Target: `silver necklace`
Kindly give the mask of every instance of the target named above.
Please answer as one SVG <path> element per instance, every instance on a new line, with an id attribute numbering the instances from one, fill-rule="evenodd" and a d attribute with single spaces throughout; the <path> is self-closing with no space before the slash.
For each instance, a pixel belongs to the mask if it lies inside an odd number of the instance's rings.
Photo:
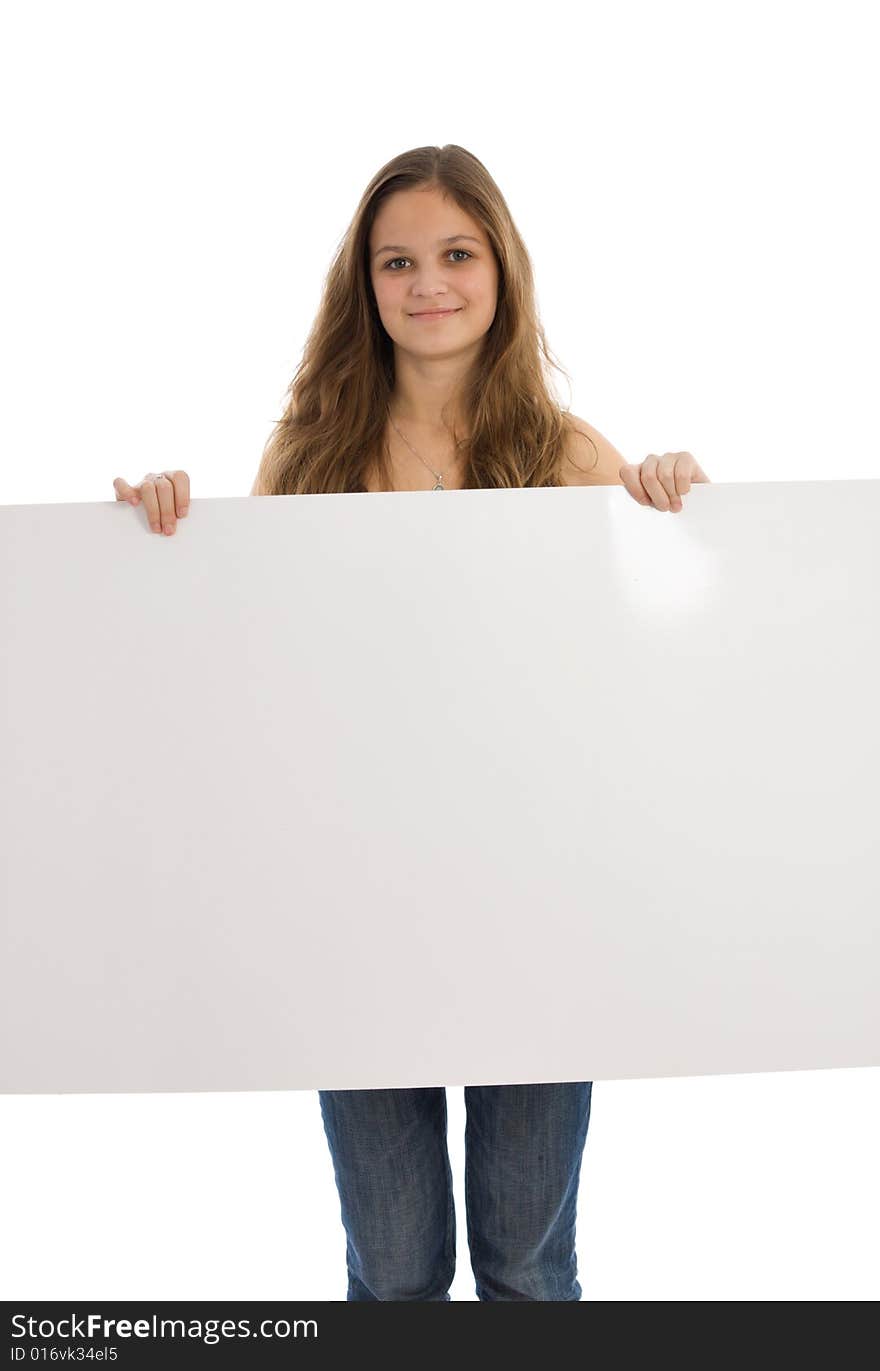
<path id="1" fill-rule="evenodd" d="M 435 491 L 439 490 L 442 491 L 446 489 L 443 484 L 443 473 L 435 472 L 424 459 L 420 456 L 401 432 L 394 421 L 389 409 L 388 414 L 391 423 L 395 430 L 407 445 L 413 453 L 431 473 L 435 478 L 436 483 L 431 489 Z M 462 446 L 460 442 L 457 446 Z"/>

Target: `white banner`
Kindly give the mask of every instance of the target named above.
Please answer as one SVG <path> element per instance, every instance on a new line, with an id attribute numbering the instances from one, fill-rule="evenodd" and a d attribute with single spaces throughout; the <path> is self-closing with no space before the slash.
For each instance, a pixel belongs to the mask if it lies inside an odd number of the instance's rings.
<path id="1" fill-rule="evenodd" d="M 518 1083 L 880 1065 L 880 881 L 877 786 L 880 769 L 880 480 L 693 486 L 679 515 L 638 506 L 621 487 L 195 500 L 173 539 L 150 533 L 143 508 L 108 502 L 0 507 L 3 675 L 2 764 L 3 885 L 0 1090 L 13 1093 L 274 1090 Z"/>

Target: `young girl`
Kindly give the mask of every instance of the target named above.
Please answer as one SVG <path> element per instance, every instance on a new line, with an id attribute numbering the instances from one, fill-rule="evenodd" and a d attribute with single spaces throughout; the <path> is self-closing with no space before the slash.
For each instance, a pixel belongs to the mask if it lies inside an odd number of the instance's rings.
<path id="1" fill-rule="evenodd" d="M 321 307 L 288 393 L 289 403 L 266 445 L 252 493 L 260 495 L 622 484 L 639 503 L 678 512 L 692 481 L 708 481 L 690 453 L 668 453 L 631 466 L 594 427 L 561 408 L 550 392 L 542 359 L 550 357 L 537 312 L 530 260 L 501 192 L 481 162 L 459 145 L 406 151 L 380 170 L 367 188 L 327 277 Z M 574 1243 L 577 1191 L 590 1111 L 591 1081 L 464 1087 L 467 1116 L 465 1188 L 469 1247 L 479 1300 L 580 1300 Z M 456 1237 L 444 1087 L 318 1091 L 347 1237 L 348 1300 L 448 1300 L 455 1267 Z M 171 534 L 188 509 L 190 490 L 186 471 L 148 474 L 138 488 L 116 478 L 117 499 L 145 506 L 153 531 Z"/>

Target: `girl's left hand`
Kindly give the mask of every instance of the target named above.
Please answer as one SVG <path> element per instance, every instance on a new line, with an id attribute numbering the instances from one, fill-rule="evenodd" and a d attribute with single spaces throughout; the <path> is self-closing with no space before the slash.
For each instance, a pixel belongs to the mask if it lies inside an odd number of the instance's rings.
<path id="1" fill-rule="evenodd" d="M 712 483 L 689 452 L 665 453 L 659 457 L 651 453 L 640 465 L 625 462 L 619 473 L 620 479 L 632 497 L 641 505 L 649 505 L 664 511 L 680 512 L 682 505 L 680 497 L 688 493 L 692 482 Z"/>

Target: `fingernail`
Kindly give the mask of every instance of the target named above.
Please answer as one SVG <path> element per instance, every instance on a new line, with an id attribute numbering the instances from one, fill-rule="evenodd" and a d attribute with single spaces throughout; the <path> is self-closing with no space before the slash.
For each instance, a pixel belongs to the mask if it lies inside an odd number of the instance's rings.
<path id="1" fill-rule="evenodd" d="M 188 506 L 181 506 L 178 512 L 180 517 L 186 517 L 188 510 Z"/>

